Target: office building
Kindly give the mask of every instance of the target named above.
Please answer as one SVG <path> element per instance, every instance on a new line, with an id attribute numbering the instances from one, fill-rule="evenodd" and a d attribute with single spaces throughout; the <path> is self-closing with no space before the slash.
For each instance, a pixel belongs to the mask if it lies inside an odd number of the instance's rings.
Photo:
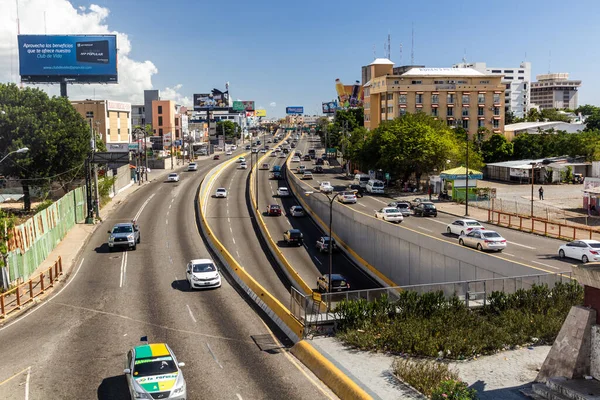
<path id="1" fill-rule="evenodd" d="M 74 107 L 86 120 L 90 122 L 94 130 L 102 139 L 109 151 L 122 151 L 117 149 L 127 145 L 131 140 L 131 103 L 107 100 L 84 100 L 82 101 L 70 101 Z"/>
<path id="2" fill-rule="evenodd" d="M 452 65 L 455 68 L 472 68 L 480 72 L 490 75 L 495 75 L 502 76 L 502 82 L 505 86 L 505 93 L 504 104 L 505 112 L 511 111 L 517 118 L 524 118 L 529 110 L 530 106 L 531 74 L 531 62 L 521 62 L 519 67 L 503 68 L 491 67 L 487 67 L 485 62 L 476 62 L 474 63 L 464 63 Z"/>
<path id="3" fill-rule="evenodd" d="M 175 102 L 171 100 L 156 100 L 152 102 L 152 125 L 155 136 L 164 136 L 165 134 L 172 133 L 171 137 L 173 140 L 177 140 L 181 139 L 181 119 Z"/>
<path id="4" fill-rule="evenodd" d="M 131 116 L 132 124 L 133 127 L 139 126 L 141 127 L 145 127 L 146 122 L 145 115 L 145 106 L 143 105 L 132 105 L 132 112 Z"/>
<path id="5" fill-rule="evenodd" d="M 531 103 L 535 104 L 541 109 L 553 109 L 551 108 L 561 109 L 566 108 L 574 110 L 578 107 L 578 89 L 581 85 L 581 80 L 569 80 L 569 73 L 554 73 L 550 74 L 536 75 L 537 82 L 533 82 L 531 86 Z"/>
<path id="6" fill-rule="evenodd" d="M 152 102 L 160 100 L 159 90 L 144 90 L 144 108 L 145 118 L 146 124 L 151 124 L 152 126 L 154 120 L 153 115 Z"/>
<path id="7" fill-rule="evenodd" d="M 502 133 L 504 125 L 504 108 L 503 104 L 505 87 L 501 81 L 501 76 L 485 74 L 470 68 L 428 68 L 414 67 L 399 75 L 393 74 L 393 63 L 386 59 L 377 59 L 369 66 L 371 79 L 364 85 L 365 128 L 374 130 L 382 121 L 394 119 L 408 113 L 424 112 L 446 122 L 449 127 L 461 126 L 474 138 L 480 128 L 486 128 L 492 133 Z"/>

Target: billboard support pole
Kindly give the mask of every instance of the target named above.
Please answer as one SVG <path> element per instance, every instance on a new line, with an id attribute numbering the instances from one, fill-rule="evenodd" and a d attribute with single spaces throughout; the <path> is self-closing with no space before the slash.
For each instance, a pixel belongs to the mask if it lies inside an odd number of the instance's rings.
<path id="1" fill-rule="evenodd" d="M 67 83 L 63 81 L 64 82 L 60 82 L 60 96 L 66 98 L 68 97 L 67 92 Z"/>
<path id="2" fill-rule="evenodd" d="M 145 168 L 144 172 L 145 176 L 145 180 L 147 183 L 148 179 L 148 168 L 147 149 L 147 133 L 145 128 L 143 129 L 144 135 L 144 156 Z"/>

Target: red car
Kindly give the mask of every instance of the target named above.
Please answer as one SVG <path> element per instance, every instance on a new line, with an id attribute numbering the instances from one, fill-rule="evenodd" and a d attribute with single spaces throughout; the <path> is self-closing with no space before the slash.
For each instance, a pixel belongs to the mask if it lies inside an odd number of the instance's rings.
<path id="1" fill-rule="evenodd" d="M 276 205 L 269 205 L 267 208 L 267 215 L 272 216 L 281 216 L 282 214 L 282 212 L 280 206 L 275 204 Z"/>
<path id="2" fill-rule="evenodd" d="M 218 155 L 214 155 L 213 160 L 219 160 L 220 159 L 220 155 L 216 154 Z"/>

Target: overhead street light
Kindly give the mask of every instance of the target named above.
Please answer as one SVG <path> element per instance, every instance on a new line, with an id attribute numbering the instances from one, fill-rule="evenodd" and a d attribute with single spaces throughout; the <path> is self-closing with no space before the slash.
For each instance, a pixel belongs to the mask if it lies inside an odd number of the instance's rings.
<path id="1" fill-rule="evenodd" d="M 8 157 L 12 154 L 19 153 L 24 153 L 29 151 L 29 149 L 28 147 L 24 147 L 17 150 L 12 151 L 10 152 L 0 160 L 0 164 L 1 163 Z"/>

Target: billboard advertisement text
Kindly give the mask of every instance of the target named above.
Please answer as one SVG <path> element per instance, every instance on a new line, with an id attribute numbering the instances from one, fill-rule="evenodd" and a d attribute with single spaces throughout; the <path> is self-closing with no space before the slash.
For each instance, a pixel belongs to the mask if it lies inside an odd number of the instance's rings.
<path id="1" fill-rule="evenodd" d="M 336 101 L 331 101 L 333 102 L 323 102 L 322 105 L 322 112 L 325 114 L 334 114 L 338 108 L 338 105 Z"/>
<path id="2" fill-rule="evenodd" d="M 289 106 L 291 107 L 286 107 L 286 114 L 302 114 L 304 113 L 303 106 Z"/>
<path id="3" fill-rule="evenodd" d="M 56 83 L 60 82 L 81 83 L 118 83 L 117 64 L 117 50 L 116 35 L 18 35 L 19 55 L 19 70 L 22 82 L 41 83 Z"/>
<path id="4" fill-rule="evenodd" d="M 229 110 L 229 94 L 227 91 L 223 92 L 217 89 L 213 89 L 211 93 L 195 94 L 193 95 L 194 103 L 194 111 L 219 110 Z"/>
<path id="5" fill-rule="evenodd" d="M 234 101 L 233 104 L 233 110 L 236 111 L 254 111 L 255 109 L 255 102 L 253 101 Z"/>
<path id="6" fill-rule="evenodd" d="M 258 117 L 266 117 L 267 115 L 266 110 L 264 109 L 259 109 L 255 110 L 255 116 Z"/>

